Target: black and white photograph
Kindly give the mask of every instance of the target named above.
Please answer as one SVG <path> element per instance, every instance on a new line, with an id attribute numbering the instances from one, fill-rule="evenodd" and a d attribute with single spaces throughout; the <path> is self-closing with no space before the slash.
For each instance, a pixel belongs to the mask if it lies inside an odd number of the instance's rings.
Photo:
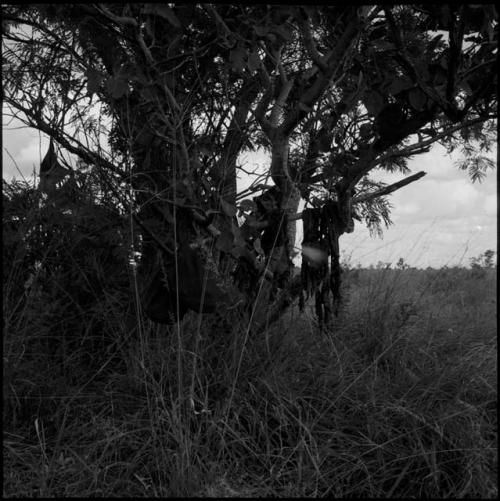
<path id="1" fill-rule="evenodd" d="M 333 2 L 320 4 L 208 3 L 13 3 L 1 5 L 2 43 L 3 494 L 3 498 L 131 498 L 204 497 L 498 499 L 497 378 L 498 6 L 492 3 L 443 3 L 357 4 Z"/>

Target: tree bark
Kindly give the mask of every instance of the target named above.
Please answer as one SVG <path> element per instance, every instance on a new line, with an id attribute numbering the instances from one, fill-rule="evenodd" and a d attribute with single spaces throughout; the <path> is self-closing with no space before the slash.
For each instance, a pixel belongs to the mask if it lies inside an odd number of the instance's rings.
<path id="1" fill-rule="evenodd" d="M 271 168 L 270 170 L 273 181 L 280 190 L 282 194 L 282 203 L 281 207 L 285 212 L 285 214 L 289 217 L 296 213 L 300 200 L 300 193 L 298 189 L 295 185 L 290 176 L 288 165 L 289 141 L 288 136 L 281 136 L 276 134 L 273 141 Z M 295 244 L 296 232 L 296 220 L 289 218 L 287 225 L 288 242 L 291 250 Z"/>
<path id="2" fill-rule="evenodd" d="M 239 102 L 236 108 L 225 138 L 221 162 L 221 170 L 223 174 L 222 185 L 220 193 L 222 198 L 229 203 L 234 205 L 236 200 L 237 182 L 236 173 L 236 160 L 242 148 L 244 140 L 246 137 L 245 128 L 250 108 L 258 93 L 258 86 L 251 80 L 242 90 Z"/>

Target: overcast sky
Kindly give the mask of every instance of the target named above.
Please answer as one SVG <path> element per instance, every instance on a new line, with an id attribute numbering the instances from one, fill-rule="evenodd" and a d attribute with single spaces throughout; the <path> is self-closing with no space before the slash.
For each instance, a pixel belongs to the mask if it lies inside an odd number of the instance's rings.
<path id="1" fill-rule="evenodd" d="M 409 265 L 421 268 L 461 265 L 468 265 L 471 257 L 475 257 L 489 249 L 497 251 L 497 170 L 489 171 L 482 183 L 472 183 L 467 173 L 454 166 L 455 161 L 461 158 L 459 154 L 447 155 L 445 149 L 437 145 L 429 153 L 423 154 L 408 163 L 412 174 L 424 170 L 428 175 L 387 196 L 393 206 L 392 215 L 393 225 L 384 231 L 383 239 L 371 236 L 366 226 L 356 221 L 354 233 L 343 235 L 340 240 L 341 253 L 351 265 L 376 265 L 379 261 L 395 264 L 401 256 Z M 378 171 L 373 177 L 390 185 L 406 176 L 400 174 L 390 174 Z M 249 160 L 250 167 L 266 163 L 266 158 L 262 156 Z M 495 150 L 487 155 L 497 163 L 497 152 L 495 144 Z"/>
<path id="2" fill-rule="evenodd" d="M 401 256 L 409 264 L 415 267 L 468 265 L 471 257 L 475 257 L 489 249 L 497 251 L 497 170 L 489 171 L 482 183 L 472 183 L 466 172 L 460 171 L 453 164 L 460 158 L 458 153 L 451 157 L 438 145 L 430 152 L 420 156 L 408 164 L 413 173 L 423 170 L 427 172 L 426 176 L 390 195 L 389 199 L 393 205 L 392 217 L 394 224 L 384 231 L 384 238 L 372 237 L 362 223 L 357 222 L 354 233 L 342 236 L 340 241 L 342 254 L 351 264 L 367 266 L 381 261 L 395 264 Z M 7 125 L 3 123 L 3 177 L 7 179 L 13 178 L 30 177 L 34 168 L 38 174 L 38 168 L 48 146 L 48 140 L 34 129 L 16 128 L 14 123 Z M 263 154 L 247 157 L 249 169 L 254 165 L 265 165 L 269 162 Z M 400 174 L 384 174 L 376 177 L 389 184 L 405 177 Z M 496 148 L 488 155 L 497 163 L 497 153 Z"/>

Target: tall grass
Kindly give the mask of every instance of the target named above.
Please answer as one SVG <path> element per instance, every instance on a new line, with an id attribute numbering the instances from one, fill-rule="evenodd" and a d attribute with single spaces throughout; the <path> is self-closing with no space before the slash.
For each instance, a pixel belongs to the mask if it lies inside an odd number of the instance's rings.
<path id="1" fill-rule="evenodd" d="M 351 270 L 345 274 L 345 301 L 338 318 L 320 330 L 308 306 L 303 313 L 292 307 L 282 319 L 257 336 L 247 329 L 247 321 L 236 310 L 200 318 L 190 313 L 177 328 L 155 325 L 142 317 L 125 282 L 127 266 L 103 269 L 98 258 L 68 241 L 60 243 L 60 236 L 49 238 L 51 252 L 38 257 L 47 276 L 30 275 L 22 249 L 6 245 L 10 266 L 4 269 L 4 377 L 3 381 L 4 457 L 4 497 L 57 496 L 175 496 L 238 497 L 261 496 L 410 497 L 497 497 L 496 270 L 475 269 L 413 270 Z M 42 260 L 57 256 L 55 267 Z M 88 283 L 94 284 L 89 293 L 81 293 Z"/>
<path id="2" fill-rule="evenodd" d="M 97 365 L 88 364 L 88 347 L 74 347 L 67 360 L 56 359 L 39 346 L 35 354 L 26 349 L 45 328 L 41 318 L 38 328 L 28 322 L 6 330 L 4 376 L 4 496 L 244 496 L 496 497 L 496 335 L 495 274 L 458 270 L 361 270 L 347 278 L 348 296 L 339 318 L 321 332 L 310 313 L 293 312 L 259 336 L 245 338 L 245 325 L 235 312 L 231 318 L 204 318 L 199 330 L 196 315 L 188 317 L 181 326 L 182 352 L 172 329 L 131 318 L 126 326 L 110 302 L 106 314 L 111 342 Z"/>

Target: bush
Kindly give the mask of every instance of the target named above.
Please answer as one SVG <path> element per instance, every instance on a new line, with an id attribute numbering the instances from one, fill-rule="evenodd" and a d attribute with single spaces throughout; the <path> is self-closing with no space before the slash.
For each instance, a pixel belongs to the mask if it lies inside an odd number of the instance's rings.
<path id="1" fill-rule="evenodd" d="M 48 199 L 25 184 L 17 182 L 3 183 L 4 287 L 4 344 L 6 384 L 17 396 L 15 414 L 17 419 L 39 406 L 39 411 L 53 412 L 52 398 L 44 398 L 88 378 L 89 371 L 98 369 L 120 342 L 121 336 L 118 327 L 123 321 L 130 302 L 130 285 L 127 248 L 123 221 L 115 209 L 105 203 L 88 202 L 85 186 L 72 193 L 71 202 L 66 199 L 63 210 L 57 200 Z M 62 191 L 61 197 L 69 194 Z"/>

